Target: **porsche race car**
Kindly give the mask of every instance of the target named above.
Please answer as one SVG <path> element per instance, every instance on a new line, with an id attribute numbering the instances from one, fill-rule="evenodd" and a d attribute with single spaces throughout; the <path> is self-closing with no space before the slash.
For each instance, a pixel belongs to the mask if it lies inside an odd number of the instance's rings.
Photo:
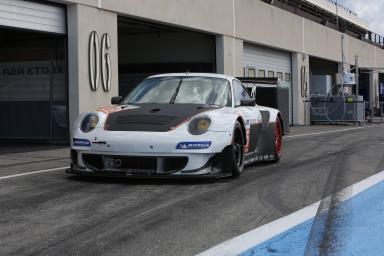
<path id="1" fill-rule="evenodd" d="M 267 161 L 277 162 L 281 158 L 282 148 L 283 123 L 280 112 L 275 109 L 256 105 L 255 101 L 240 81 L 233 77 L 219 74 L 187 73 L 177 73 L 152 76 L 144 80 L 125 97 L 113 97 L 110 106 L 100 108 L 95 111 L 81 114 L 76 121 L 71 138 L 71 166 L 66 173 L 85 175 L 105 175 L 131 177 L 222 177 L 226 176 L 239 177 L 245 166 L 256 162 Z"/>

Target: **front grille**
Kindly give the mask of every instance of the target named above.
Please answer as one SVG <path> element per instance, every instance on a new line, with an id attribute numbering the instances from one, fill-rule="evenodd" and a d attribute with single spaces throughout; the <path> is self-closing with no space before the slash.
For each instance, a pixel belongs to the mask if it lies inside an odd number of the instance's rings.
<path id="1" fill-rule="evenodd" d="M 139 174 L 150 173 L 155 174 L 158 170 L 160 174 L 161 173 L 173 173 L 182 170 L 187 165 L 188 161 L 188 157 L 166 157 L 132 156 L 114 156 L 94 154 L 82 154 L 82 159 L 85 166 L 90 169 L 94 171 L 113 170 L 123 171 L 128 172 L 134 174 Z"/>
<path id="2" fill-rule="evenodd" d="M 96 171 L 102 170 L 104 167 L 104 165 L 102 155 L 90 154 L 82 154 L 82 159 L 85 166 L 90 169 Z"/>
<path id="3" fill-rule="evenodd" d="M 180 170 L 184 169 L 188 162 L 188 158 L 186 157 L 165 157 L 163 158 L 164 164 L 164 170 L 162 170 L 166 173 L 171 173 L 176 172 Z"/>
<path id="4" fill-rule="evenodd" d="M 115 123 L 119 125 L 128 125 L 132 124 L 139 125 L 141 124 L 146 125 L 164 125 L 168 124 L 177 119 L 177 117 L 173 116 L 169 116 L 149 115 L 128 115 L 124 116 L 118 116 Z"/>

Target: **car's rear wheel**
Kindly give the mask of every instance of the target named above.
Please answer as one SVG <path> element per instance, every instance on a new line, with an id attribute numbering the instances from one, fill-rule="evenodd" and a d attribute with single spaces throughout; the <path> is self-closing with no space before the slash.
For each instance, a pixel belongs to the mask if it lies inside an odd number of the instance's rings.
<path id="1" fill-rule="evenodd" d="M 232 177 L 236 178 L 240 176 L 244 168 L 245 146 L 245 138 L 244 134 L 243 129 L 239 122 L 236 122 L 235 125 L 233 135 L 232 144 L 230 148 L 231 150 L 230 159 L 230 163 L 232 170 Z"/>
<path id="2" fill-rule="evenodd" d="M 277 162 L 280 160 L 282 153 L 282 129 L 281 122 L 279 118 L 278 117 L 275 124 L 274 135 L 274 146 L 275 160 L 273 161 Z"/>

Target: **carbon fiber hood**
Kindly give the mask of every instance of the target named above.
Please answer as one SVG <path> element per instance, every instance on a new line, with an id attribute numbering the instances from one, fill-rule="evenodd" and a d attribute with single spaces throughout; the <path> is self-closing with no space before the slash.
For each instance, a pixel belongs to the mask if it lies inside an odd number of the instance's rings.
<path id="1" fill-rule="evenodd" d="M 198 114 L 211 110 L 217 109 L 219 107 L 191 104 L 139 104 L 133 109 L 122 109 L 121 111 L 115 112 L 109 114 L 105 123 L 105 129 L 111 131 L 137 131 L 160 132 L 170 131 L 192 117 Z"/>

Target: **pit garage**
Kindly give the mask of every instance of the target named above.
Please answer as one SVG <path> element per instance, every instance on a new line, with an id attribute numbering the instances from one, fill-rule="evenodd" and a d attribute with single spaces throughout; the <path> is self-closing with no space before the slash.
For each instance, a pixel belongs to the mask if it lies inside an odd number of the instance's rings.
<path id="1" fill-rule="evenodd" d="M 211 73 L 216 71 L 216 55 L 215 36 L 193 31 L 189 31 L 179 28 L 173 27 L 142 21 L 119 17 L 118 22 L 118 45 L 119 49 L 118 53 L 119 65 L 119 95 L 125 95 L 136 85 L 143 79 L 151 75 L 163 73 L 176 72 L 207 72 Z"/>
<path id="2" fill-rule="evenodd" d="M 319 86 L 321 87 L 320 83 L 322 84 L 326 83 L 326 85 L 328 92 L 326 93 L 331 93 L 335 89 L 336 79 L 336 75 L 338 72 L 338 63 L 310 56 L 309 60 L 309 64 L 310 82 L 312 90 L 309 92 L 315 96 L 318 96 L 319 92 L 318 90 L 314 90 L 313 86 Z M 334 94 L 338 94 L 335 91 Z"/>
<path id="3" fill-rule="evenodd" d="M 379 96 L 380 102 L 384 102 L 384 73 L 379 73 Z"/>
<path id="4" fill-rule="evenodd" d="M 365 102 L 370 102 L 370 73 L 373 72 L 367 69 L 360 69 L 359 76 L 359 95 L 362 95 Z"/>
<path id="5" fill-rule="evenodd" d="M 279 78 L 279 86 L 289 89 L 289 99 L 287 99 L 289 102 L 289 121 L 292 125 L 292 79 L 291 72 L 292 68 L 291 59 L 291 54 L 288 52 L 278 50 L 256 45 L 244 43 L 244 76 L 250 77 L 269 78 Z"/>
<path id="6" fill-rule="evenodd" d="M 66 12 L 64 7 L 57 5 L 49 5 L 32 2 L 13 0 L 0 0 L 0 128 L 0 141 L 20 142 L 57 143 L 68 143 L 67 93 L 66 70 Z"/>

